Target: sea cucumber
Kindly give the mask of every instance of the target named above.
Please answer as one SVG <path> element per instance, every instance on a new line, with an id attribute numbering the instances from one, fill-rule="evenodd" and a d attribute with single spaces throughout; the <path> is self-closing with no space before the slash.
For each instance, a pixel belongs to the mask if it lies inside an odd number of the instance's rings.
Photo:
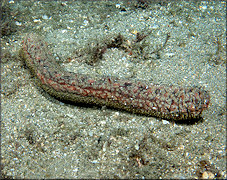
<path id="1" fill-rule="evenodd" d="M 32 73 L 37 80 L 39 86 L 55 98 L 65 101 L 70 101 L 76 103 L 92 104 L 99 106 L 105 106 L 130 112 L 160 118 L 171 120 L 188 120 L 201 118 L 203 110 L 207 109 L 210 101 L 209 93 L 201 87 L 180 87 L 172 85 L 168 85 L 152 84 L 154 83 L 139 80 L 127 79 L 121 79 L 116 77 L 106 76 L 99 76 L 95 77 L 77 73 L 67 72 L 56 62 L 54 57 L 48 47 L 47 43 L 41 37 L 36 34 L 29 34 L 24 41 L 19 55 L 22 57 Z"/>

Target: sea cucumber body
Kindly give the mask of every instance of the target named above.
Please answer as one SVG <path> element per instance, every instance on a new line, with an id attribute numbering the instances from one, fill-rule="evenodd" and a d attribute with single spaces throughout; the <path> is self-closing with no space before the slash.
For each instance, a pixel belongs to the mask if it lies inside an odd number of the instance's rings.
<path id="1" fill-rule="evenodd" d="M 26 64 L 38 81 L 38 85 L 51 95 L 59 99 L 79 103 L 92 104 L 120 109 L 135 113 L 167 119 L 180 120 L 196 119 L 201 117 L 202 111 L 208 107 L 210 99 L 209 94 L 200 87 L 183 87 L 162 85 L 154 84 L 150 82 L 142 81 L 137 81 L 130 79 L 120 79 L 115 77 L 103 76 L 95 77 L 66 71 L 58 65 L 48 47 L 46 42 L 42 38 L 35 34 L 29 34 L 23 42 L 23 46 L 21 51 L 21 55 L 25 61 Z"/>

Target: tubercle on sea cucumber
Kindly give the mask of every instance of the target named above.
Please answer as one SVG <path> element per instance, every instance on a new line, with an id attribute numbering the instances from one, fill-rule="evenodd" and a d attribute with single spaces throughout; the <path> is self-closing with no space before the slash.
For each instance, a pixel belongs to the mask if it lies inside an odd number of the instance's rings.
<path id="1" fill-rule="evenodd" d="M 33 75 L 38 81 L 38 85 L 51 95 L 61 100 L 77 103 L 92 104 L 100 106 L 106 106 L 112 108 L 128 111 L 129 112 L 171 120 L 181 120 L 200 119 L 203 110 L 207 109 L 210 101 L 210 97 L 207 91 L 206 91 L 201 87 L 183 87 L 154 84 L 150 82 L 142 81 L 138 81 L 131 79 L 120 79 L 115 77 L 105 76 L 94 77 L 77 73 L 67 72 L 57 64 L 45 41 L 39 36 L 35 34 L 29 34 L 23 42 L 23 45 L 20 54 Z"/>

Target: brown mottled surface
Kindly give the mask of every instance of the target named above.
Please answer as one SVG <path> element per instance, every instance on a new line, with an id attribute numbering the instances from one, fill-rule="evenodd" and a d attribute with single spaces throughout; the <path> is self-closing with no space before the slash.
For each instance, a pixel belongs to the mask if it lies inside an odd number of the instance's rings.
<path id="1" fill-rule="evenodd" d="M 201 88 L 191 87 L 186 88 L 182 87 L 154 84 L 150 82 L 136 81 L 129 79 L 121 79 L 109 76 L 100 76 L 96 78 L 91 76 L 77 73 L 68 72 L 61 68 L 56 62 L 50 50 L 48 49 L 47 44 L 42 38 L 35 34 L 28 34 L 23 42 L 20 56 L 25 62 L 27 66 L 38 81 L 38 85 L 51 95 L 61 100 L 70 101 L 74 103 L 82 103 L 86 104 L 106 106 L 121 110 L 125 110 L 131 112 L 165 119 L 182 120 L 188 121 L 192 119 L 197 119 L 201 118 L 203 110 L 207 109 L 210 101 L 210 97 L 208 93 Z"/>

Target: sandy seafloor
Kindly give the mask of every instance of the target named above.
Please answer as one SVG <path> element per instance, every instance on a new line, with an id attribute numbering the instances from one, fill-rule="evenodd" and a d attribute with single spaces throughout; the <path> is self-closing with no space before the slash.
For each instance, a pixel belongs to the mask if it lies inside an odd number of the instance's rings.
<path id="1" fill-rule="evenodd" d="M 3 177 L 14 178 L 38 179 L 43 178 L 155 178 L 176 178 L 183 179 L 204 177 L 205 178 L 227 178 L 226 171 L 226 64 L 226 3 L 222 1 L 200 1 L 196 3 L 192 1 L 167 1 L 150 3 L 142 8 L 134 1 L 18 1 L 9 1 L 13 16 L 18 28 L 17 32 L 9 36 L 2 37 L 1 42 L 2 50 L 1 73 L 1 169 Z M 39 88 L 28 70 L 19 59 L 18 52 L 21 46 L 21 42 L 27 33 L 37 33 L 44 36 L 56 58 L 66 70 L 86 74 L 105 75 L 145 80 L 155 83 L 170 84 L 182 86 L 203 86 L 205 90 L 209 91 L 211 98 L 209 109 L 203 112 L 203 120 L 192 124 L 180 124 L 151 117 L 142 116 L 104 107 L 84 107 L 63 103 L 48 95 Z M 136 36 L 136 32 L 148 32 L 152 32 L 146 39 L 147 47 L 145 51 L 148 55 L 159 47 L 165 42 L 166 34 L 170 32 L 170 38 L 164 48 L 156 54 L 152 54 L 147 58 L 133 58 L 129 53 L 117 48 L 108 49 L 101 60 L 93 66 L 89 65 L 81 58 L 73 58 L 79 48 L 84 48 L 93 43 L 99 42 L 105 37 L 120 33 L 131 43 Z"/>

